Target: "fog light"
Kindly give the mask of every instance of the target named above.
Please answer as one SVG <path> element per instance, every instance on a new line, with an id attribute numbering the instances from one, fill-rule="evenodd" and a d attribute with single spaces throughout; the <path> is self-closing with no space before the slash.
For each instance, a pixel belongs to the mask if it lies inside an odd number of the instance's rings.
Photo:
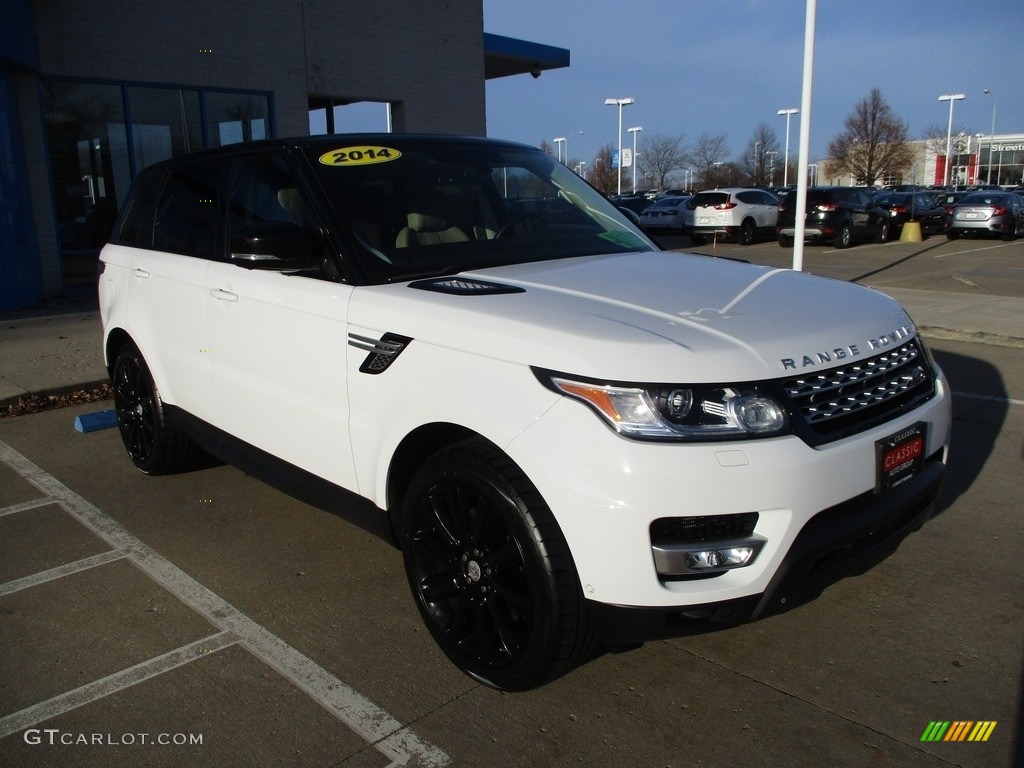
<path id="1" fill-rule="evenodd" d="M 719 549 L 712 549 L 688 552 L 686 556 L 686 565 L 688 569 L 695 571 L 704 571 L 712 569 L 718 569 L 742 567 L 750 563 L 756 548 L 748 546 Z"/>
<path id="2" fill-rule="evenodd" d="M 654 544 L 652 548 L 657 572 L 660 578 L 666 579 L 714 575 L 730 570 L 749 566 L 755 562 L 768 541 L 763 537 L 756 534 L 739 539 L 682 543 L 666 543 Z"/>

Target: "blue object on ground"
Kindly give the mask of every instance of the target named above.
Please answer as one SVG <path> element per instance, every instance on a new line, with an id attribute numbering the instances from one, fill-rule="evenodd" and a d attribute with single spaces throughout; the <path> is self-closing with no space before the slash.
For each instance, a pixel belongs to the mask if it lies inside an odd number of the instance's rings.
<path id="1" fill-rule="evenodd" d="M 112 409 L 88 414 L 83 414 L 75 418 L 74 427 L 76 431 L 85 433 L 104 429 L 116 426 L 117 422 L 116 411 Z"/>

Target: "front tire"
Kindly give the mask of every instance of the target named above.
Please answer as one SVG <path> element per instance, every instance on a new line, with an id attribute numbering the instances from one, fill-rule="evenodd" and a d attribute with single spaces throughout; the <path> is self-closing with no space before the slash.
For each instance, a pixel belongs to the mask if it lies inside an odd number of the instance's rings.
<path id="1" fill-rule="evenodd" d="M 567 545 L 548 507 L 518 466 L 491 444 L 476 438 L 445 449 L 429 458 L 414 476 L 403 506 L 400 525 L 404 563 L 415 601 L 435 641 L 455 665 L 475 679 L 498 690 L 517 691 L 533 688 L 560 676 L 581 662 L 593 643 L 578 579 Z"/>
<path id="2" fill-rule="evenodd" d="M 890 237 L 890 225 L 888 221 L 882 221 L 880 225 L 879 232 L 876 241 L 879 243 L 885 243 L 889 241 Z"/>
<path id="3" fill-rule="evenodd" d="M 114 404 L 120 436 L 134 465 L 146 474 L 157 475 L 179 472 L 191 466 L 195 455 L 195 446 L 189 438 L 174 425 L 165 412 L 164 405 L 146 362 L 137 348 L 131 344 L 125 344 L 116 356 L 112 374 Z"/>
<path id="4" fill-rule="evenodd" d="M 755 239 L 756 230 L 754 222 L 751 219 L 747 219 L 742 222 L 738 237 L 739 244 L 744 246 L 751 245 Z"/>

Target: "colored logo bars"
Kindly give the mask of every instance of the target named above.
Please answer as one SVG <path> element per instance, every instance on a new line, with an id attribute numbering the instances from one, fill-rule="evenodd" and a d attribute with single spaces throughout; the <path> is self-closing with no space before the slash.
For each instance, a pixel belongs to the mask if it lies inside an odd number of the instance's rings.
<path id="1" fill-rule="evenodd" d="M 987 741 L 997 725 L 997 721 L 931 721 L 920 738 L 921 742 L 936 742 L 940 741 L 955 742 L 961 742 L 965 741 L 978 742 Z"/>

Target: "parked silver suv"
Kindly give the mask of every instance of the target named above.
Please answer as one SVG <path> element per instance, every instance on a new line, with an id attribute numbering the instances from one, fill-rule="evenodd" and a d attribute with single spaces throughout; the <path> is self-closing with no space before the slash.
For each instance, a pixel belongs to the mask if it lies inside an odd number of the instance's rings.
<path id="1" fill-rule="evenodd" d="M 779 199 L 765 190 L 749 188 L 723 188 L 699 192 L 687 202 L 686 228 L 694 245 L 701 245 L 712 237 L 735 238 L 741 245 L 748 245 L 759 238 L 774 238 L 778 215 Z"/>

